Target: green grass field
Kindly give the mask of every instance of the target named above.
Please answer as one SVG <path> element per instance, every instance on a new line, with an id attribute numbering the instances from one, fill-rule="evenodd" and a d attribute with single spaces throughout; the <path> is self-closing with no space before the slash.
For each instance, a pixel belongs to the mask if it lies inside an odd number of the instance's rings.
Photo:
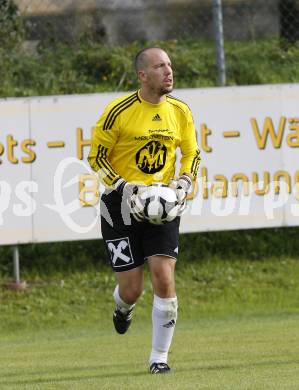
<path id="1" fill-rule="evenodd" d="M 152 294 L 148 277 L 145 286 L 145 292 L 136 308 L 134 321 L 128 333 L 122 336 L 115 333 L 111 319 L 114 303 L 111 295 L 114 285 L 114 279 L 110 270 L 104 267 L 100 270 L 51 275 L 51 279 L 31 274 L 25 275 L 28 282 L 27 290 L 19 293 L 8 291 L 1 280 L 0 303 L 0 389 L 161 389 L 234 389 L 299 389 L 299 263 L 297 259 L 275 258 L 256 261 L 248 260 L 226 260 L 212 259 L 202 262 L 178 263 L 177 276 L 177 290 L 179 298 L 179 318 L 169 360 L 174 373 L 163 376 L 152 376 L 147 371 L 151 340 L 151 310 Z"/>
<path id="2" fill-rule="evenodd" d="M 299 315 L 290 316 L 273 316 L 260 318 L 184 321 L 179 322 L 169 359 L 174 370 L 172 375 L 154 376 L 147 373 L 147 362 L 150 345 L 150 328 L 148 323 L 136 319 L 127 335 L 121 336 L 115 334 L 111 326 L 99 326 L 95 328 L 76 330 L 66 329 L 43 331 L 21 334 L 17 337 L 9 337 L 1 340 L 0 371 L 0 389 L 145 389 L 295 389 L 299 389 Z"/>

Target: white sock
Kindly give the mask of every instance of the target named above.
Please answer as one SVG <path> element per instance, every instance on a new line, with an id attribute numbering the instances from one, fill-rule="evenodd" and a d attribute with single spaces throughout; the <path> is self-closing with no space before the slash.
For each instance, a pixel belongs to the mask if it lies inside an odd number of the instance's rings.
<path id="1" fill-rule="evenodd" d="M 167 363 L 168 353 L 171 343 L 177 318 L 177 297 L 171 298 L 161 298 L 155 295 L 153 304 L 152 317 L 153 330 L 152 339 L 152 349 L 149 360 L 150 364 L 154 363 Z"/>
<path id="2" fill-rule="evenodd" d="M 123 301 L 119 294 L 119 285 L 116 285 L 113 295 L 115 301 L 118 307 L 121 311 L 121 312 L 125 313 L 132 309 L 135 305 L 136 304 L 129 304 Z"/>

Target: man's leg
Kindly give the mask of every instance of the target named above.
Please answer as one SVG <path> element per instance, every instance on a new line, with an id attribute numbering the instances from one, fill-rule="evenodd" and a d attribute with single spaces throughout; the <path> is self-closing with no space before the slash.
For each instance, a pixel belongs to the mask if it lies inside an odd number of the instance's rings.
<path id="1" fill-rule="evenodd" d="M 137 300 L 143 291 L 143 284 L 144 280 L 143 269 L 143 265 L 136 268 L 132 269 L 128 271 L 119 272 L 115 272 L 118 285 L 119 295 L 123 301 L 130 305 L 134 304 Z"/>
<path id="2" fill-rule="evenodd" d="M 131 323 L 132 317 L 132 313 L 135 303 L 141 294 L 143 290 L 143 282 L 144 278 L 143 273 L 143 265 L 136 268 L 126 271 L 116 273 L 117 284 L 113 293 L 114 299 L 116 303 L 116 308 L 113 315 L 113 320 L 115 327 L 116 331 L 121 334 L 125 333 L 129 327 Z"/>
<path id="3" fill-rule="evenodd" d="M 148 258 L 148 260 L 154 293 L 154 298 L 152 314 L 153 329 L 152 342 L 152 349 L 150 357 L 150 365 L 152 373 L 169 372 L 169 368 L 167 364 L 168 352 L 171 344 L 177 317 L 177 299 L 175 289 L 175 280 L 174 276 L 175 264 L 176 263 L 175 259 L 165 256 L 153 256 Z"/>
<path id="4" fill-rule="evenodd" d="M 116 305 L 113 315 L 113 320 L 116 331 L 121 334 L 125 333 L 130 325 L 132 316 L 132 311 L 135 303 L 143 291 L 143 272 L 144 256 L 140 238 L 140 234 L 142 231 L 142 225 L 132 219 L 131 223 L 125 223 L 123 215 L 130 211 L 123 210 L 123 203 L 120 196 L 114 191 L 103 194 L 101 200 L 101 228 L 111 266 L 115 272 L 117 284 L 113 294 Z M 105 209 L 110 219 L 104 216 Z"/>

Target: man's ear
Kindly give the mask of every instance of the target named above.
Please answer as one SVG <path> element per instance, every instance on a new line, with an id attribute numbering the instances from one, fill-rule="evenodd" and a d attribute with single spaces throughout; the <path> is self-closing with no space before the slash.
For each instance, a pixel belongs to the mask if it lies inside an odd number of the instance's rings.
<path id="1" fill-rule="evenodd" d="M 138 77 L 141 82 L 145 82 L 147 79 L 147 75 L 145 71 L 144 70 L 140 70 L 139 72 L 138 70 Z"/>

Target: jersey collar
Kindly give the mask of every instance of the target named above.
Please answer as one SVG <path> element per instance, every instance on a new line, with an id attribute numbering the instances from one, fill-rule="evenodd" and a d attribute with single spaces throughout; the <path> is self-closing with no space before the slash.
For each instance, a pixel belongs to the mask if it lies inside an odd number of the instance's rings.
<path id="1" fill-rule="evenodd" d="M 148 106 L 149 107 L 156 108 L 161 107 L 167 103 L 166 97 L 165 100 L 159 103 L 154 104 L 154 103 L 149 102 L 143 99 L 140 94 L 140 90 L 138 90 L 137 93 L 140 100 L 143 104 Z"/>

